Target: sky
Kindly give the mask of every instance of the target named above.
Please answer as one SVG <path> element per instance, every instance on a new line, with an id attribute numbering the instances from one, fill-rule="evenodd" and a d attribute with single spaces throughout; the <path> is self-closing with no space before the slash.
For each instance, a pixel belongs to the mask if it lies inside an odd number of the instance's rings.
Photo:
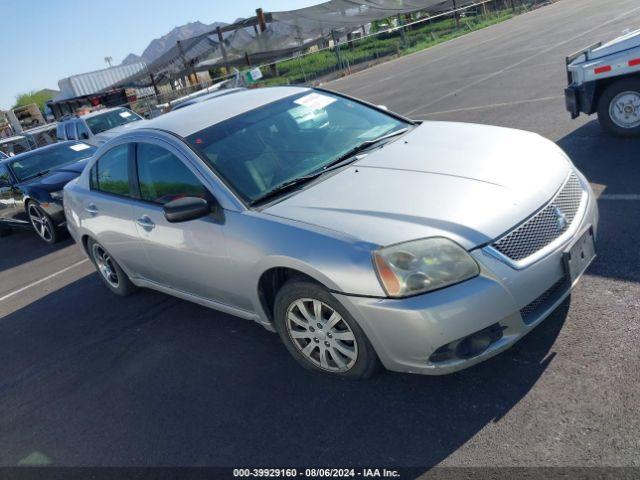
<path id="1" fill-rule="evenodd" d="M 217 21 L 230 23 L 238 18 L 255 15 L 255 8 L 262 7 L 265 12 L 290 10 L 320 3 L 319 0 L 59 0 L 0 0 L 0 109 L 6 110 L 14 106 L 16 94 L 47 88 L 58 89 L 58 80 L 75 74 L 106 68 L 105 56 L 113 56 L 113 65 L 119 64 L 129 53 L 141 54 L 150 41 L 167 33 L 174 27 L 193 21 L 200 21 L 207 24 Z"/>

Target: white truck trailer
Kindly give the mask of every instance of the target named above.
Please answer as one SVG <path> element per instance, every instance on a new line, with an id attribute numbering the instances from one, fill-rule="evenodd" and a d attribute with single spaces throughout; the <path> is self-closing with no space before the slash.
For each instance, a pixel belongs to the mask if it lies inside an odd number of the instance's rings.
<path id="1" fill-rule="evenodd" d="M 565 89 L 566 108 L 575 119 L 582 113 L 590 114 L 597 113 L 601 125 L 608 132 L 614 135 L 626 137 L 640 137 L 640 29 L 625 34 L 605 44 L 597 43 L 566 57 L 566 63 L 569 86 Z"/>

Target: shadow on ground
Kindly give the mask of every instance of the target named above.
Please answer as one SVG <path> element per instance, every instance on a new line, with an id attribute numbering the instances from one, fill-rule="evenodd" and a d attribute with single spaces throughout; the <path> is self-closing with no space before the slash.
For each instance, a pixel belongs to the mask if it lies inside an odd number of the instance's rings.
<path id="1" fill-rule="evenodd" d="M 0 237 L 0 249 L 3 253 L 0 256 L 0 272 L 13 268 L 67 247 L 73 244 L 73 240 L 67 235 L 59 242 L 53 245 L 48 245 L 39 238 L 35 232 L 28 230 L 15 230 L 10 232 L 7 236 Z"/>
<path id="2" fill-rule="evenodd" d="M 577 167 L 583 172 L 590 182 L 606 186 L 603 194 L 640 194 L 640 156 L 638 152 L 639 140 L 617 138 L 604 133 L 597 120 L 593 120 L 560 139 L 557 143 L 569 156 Z"/>
<path id="3" fill-rule="evenodd" d="M 59 465 L 214 465 L 218 466 L 353 465 L 432 466 L 443 460 L 489 423 L 498 421 L 528 393 L 553 359 L 552 346 L 565 321 L 569 301 L 516 347 L 489 361 L 458 374 L 442 377 L 426 377 L 383 372 L 371 380 L 360 382 L 340 381 L 304 371 L 290 358 L 276 335 L 269 333 L 257 325 L 147 290 L 128 298 L 115 297 L 101 285 L 96 275 L 91 275 L 52 293 L 0 321 L 0 408 L 4 413 L 0 418 L 0 464 L 11 465 L 38 457 Z"/>
<path id="4" fill-rule="evenodd" d="M 636 282 L 640 282 L 640 249 L 638 249 L 637 231 L 640 220 L 640 201 L 608 200 L 609 195 L 619 195 L 640 194 L 640 156 L 637 151 L 640 139 L 623 139 L 610 136 L 602 130 L 597 120 L 593 120 L 558 141 L 558 145 L 564 149 L 578 168 L 582 171 L 590 182 L 604 186 L 603 197 L 598 203 L 600 212 L 598 251 L 599 257 L 589 271 L 590 274 Z"/>

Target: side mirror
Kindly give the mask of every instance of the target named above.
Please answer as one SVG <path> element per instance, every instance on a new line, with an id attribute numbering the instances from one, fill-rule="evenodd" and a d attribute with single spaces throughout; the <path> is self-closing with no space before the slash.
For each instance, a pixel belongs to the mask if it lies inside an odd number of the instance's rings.
<path id="1" fill-rule="evenodd" d="M 169 202 L 164 205 L 163 208 L 164 215 L 167 221 L 173 223 L 183 222 L 196 219 L 208 215 L 211 211 L 211 205 L 205 199 L 197 197 L 184 197 Z"/>
<path id="2" fill-rule="evenodd" d="M 81 132 L 80 135 L 80 139 L 85 139 L 85 140 L 89 139 L 89 134 L 86 132 Z"/>
<path id="3" fill-rule="evenodd" d="M 388 107 L 385 105 L 377 105 L 378 108 L 386 111 L 388 110 Z"/>

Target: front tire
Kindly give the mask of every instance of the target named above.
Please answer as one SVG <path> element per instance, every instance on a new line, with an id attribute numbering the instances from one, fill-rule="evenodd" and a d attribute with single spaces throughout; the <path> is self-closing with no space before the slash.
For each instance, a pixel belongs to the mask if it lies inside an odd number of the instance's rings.
<path id="1" fill-rule="evenodd" d="M 130 280 L 126 273 L 122 269 L 116 261 L 106 250 L 103 246 L 94 240 L 89 239 L 87 244 L 89 255 L 95 266 L 101 279 L 110 290 L 114 293 L 121 296 L 127 296 L 135 292 L 137 288 Z"/>
<path id="2" fill-rule="evenodd" d="M 41 240 L 50 245 L 55 244 L 60 238 L 60 234 L 53 221 L 49 215 L 45 212 L 39 204 L 32 200 L 27 206 L 27 212 L 31 223 L 36 233 L 37 233 Z"/>
<path id="3" fill-rule="evenodd" d="M 604 130 L 613 135 L 628 138 L 640 136 L 640 78 L 625 78 L 615 82 L 607 87 L 601 96 L 598 103 L 598 118 L 600 123 Z"/>
<path id="4" fill-rule="evenodd" d="M 353 379 L 367 378 L 373 375 L 379 367 L 379 361 L 374 349 L 365 334 L 350 314 L 333 296 L 327 289 L 315 283 L 299 280 L 290 280 L 278 292 L 275 300 L 274 317 L 276 329 L 289 352 L 302 366 L 310 370 Z"/>

